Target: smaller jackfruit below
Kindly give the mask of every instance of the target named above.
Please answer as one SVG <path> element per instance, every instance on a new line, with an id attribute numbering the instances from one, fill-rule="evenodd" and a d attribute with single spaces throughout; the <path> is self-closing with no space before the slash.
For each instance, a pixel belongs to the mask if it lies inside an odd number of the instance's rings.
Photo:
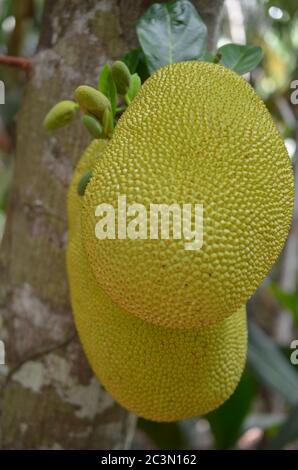
<path id="1" fill-rule="evenodd" d="M 171 421 L 204 414 L 219 406 L 232 394 L 240 378 L 245 361 L 247 336 L 245 312 L 245 307 L 240 308 L 237 312 L 215 325 L 191 331 L 173 330 L 151 324 L 132 315 L 115 304 L 102 289 L 95 278 L 82 244 L 81 231 L 82 199 L 77 193 L 77 184 L 83 174 L 97 161 L 106 145 L 104 141 L 93 141 L 83 156 L 75 172 L 68 195 L 69 238 L 67 250 L 67 264 L 73 310 L 76 324 L 85 352 L 94 371 L 102 383 L 117 401 L 128 409 L 143 417 L 158 421 Z"/>

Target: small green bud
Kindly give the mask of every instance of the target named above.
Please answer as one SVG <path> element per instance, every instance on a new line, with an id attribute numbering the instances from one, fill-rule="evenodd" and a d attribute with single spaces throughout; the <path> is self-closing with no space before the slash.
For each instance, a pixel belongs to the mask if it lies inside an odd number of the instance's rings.
<path id="1" fill-rule="evenodd" d="M 129 89 L 131 80 L 131 75 L 129 70 L 125 63 L 121 61 L 117 61 L 112 65 L 111 70 L 112 76 L 116 86 L 118 93 L 123 96 L 126 95 Z"/>
<path id="2" fill-rule="evenodd" d="M 74 119 L 76 110 L 79 106 L 73 101 L 69 100 L 65 100 L 58 103 L 53 107 L 51 109 L 47 114 L 44 120 L 43 125 L 44 129 L 51 131 L 63 127 Z"/>
<path id="3" fill-rule="evenodd" d="M 99 121 L 93 116 L 89 114 L 87 114 L 82 117 L 82 122 L 93 138 L 94 137 L 95 139 L 99 139 L 102 137 L 103 129 Z"/>
<path id="4" fill-rule="evenodd" d="M 79 182 L 77 187 L 77 191 L 80 196 L 83 196 L 85 192 L 87 186 L 92 176 L 92 172 L 89 170 L 84 173 Z"/>
<path id="5" fill-rule="evenodd" d="M 130 102 L 133 100 L 139 91 L 141 87 L 141 80 L 140 76 L 136 73 L 131 76 L 131 80 L 129 89 L 127 93 L 127 96 Z"/>
<path id="6" fill-rule="evenodd" d="M 111 111 L 107 109 L 106 109 L 103 116 L 103 133 L 106 138 L 110 138 L 112 135 L 114 129 L 113 116 Z"/>
<path id="7" fill-rule="evenodd" d="M 78 87 L 75 91 L 75 98 L 79 104 L 83 112 L 90 113 L 101 119 L 106 109 L 111 110 L 111 104 L 107 97 L 104 94 L 92 87 L 84 85 Z"/>

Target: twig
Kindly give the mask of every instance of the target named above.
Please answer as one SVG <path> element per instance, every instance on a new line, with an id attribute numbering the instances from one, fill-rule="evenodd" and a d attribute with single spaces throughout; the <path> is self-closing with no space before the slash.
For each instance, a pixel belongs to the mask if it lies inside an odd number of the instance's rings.
<path id="1" fill-rule="evenodd" d="M 27 73 L 30 73 L 32 69 L 33 64 L 33 60 L 28 58 L 23 57 L 9 56 L 0 56 L 0 65 L 10 66 L 11 67 L 15 67 L 23 70 Z"/>

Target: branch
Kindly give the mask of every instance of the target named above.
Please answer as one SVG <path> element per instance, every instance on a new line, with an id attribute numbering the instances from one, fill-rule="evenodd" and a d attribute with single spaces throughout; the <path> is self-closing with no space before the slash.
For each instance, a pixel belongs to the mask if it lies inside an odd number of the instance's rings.
<path id="1" fill-rule="evenodd" d="M 25 71 L 26 73 L 30 73 L 32 71 L 33 65 L 33 60 L 28 58 L 23 57 L 9 56 L 0 56 L 0 65 L 4 65 L 6 66 L 18 68 Z"/>

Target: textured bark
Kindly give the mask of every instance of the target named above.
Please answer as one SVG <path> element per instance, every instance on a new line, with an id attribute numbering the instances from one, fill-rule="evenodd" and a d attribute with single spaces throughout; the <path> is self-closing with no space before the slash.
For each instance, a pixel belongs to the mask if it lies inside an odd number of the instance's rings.
<path id="1" fill-rule="evenodd" d="M 65 209 L 66 192 L 75 164 L 89 139 L 79 122 L 52 135 L 45 133 L 42 128 L 42 120 L 49 107 L 61 99 L 70 98 L 75 87 L 82 83 L 94 85 L 100 68 L 106 61 L 118 58 L 136 43 L 134 23 L 153 1 L 137 0 L 52 0 L 47 2 L 39 48 L 34 60 L 33 72 L 26 89 L 18 119 L 17 152 L 12 192 L 0 260 L 0 339 L 5 342 L 7 366 L 0 366 L 0 448 L 66 448 L 70 449 L 89 448 L 124 448 L 128 446 L 133 433 L 135 418 L 116 404 L 95 379 L 86 361 L 75 332 L 69 303 L 65 264 L 65 247 L 67 236 Z M 222 0 L 195 2 L 209 26 L 213 39 Z"/>

